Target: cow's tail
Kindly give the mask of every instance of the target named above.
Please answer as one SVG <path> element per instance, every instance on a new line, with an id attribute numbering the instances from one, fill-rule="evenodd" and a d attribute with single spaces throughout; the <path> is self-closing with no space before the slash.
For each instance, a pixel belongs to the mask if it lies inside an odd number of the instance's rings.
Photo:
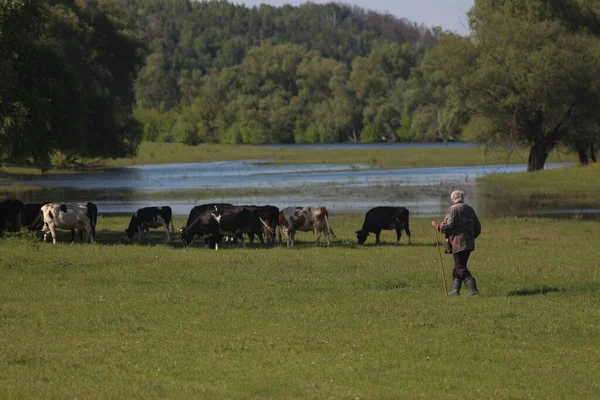
<path id="1" fill-rule="evenodd" d="M 92 235 L 94 239 L 96 234 L 97 212 L 97 206 L 94 204 L 88 201 L 87 206 L 87 215 L 90 221 L 91 228 L 92 230 Z"/>
<path id="2" fill-rule="evenodd" d="M 171 217 L 170 223 L 171 229 L 171 233 L 173 234 L 175 233 L 174 228 L 173 218 Z"/>
<path id="3" fill-rule="evenodd" d="M 337 239 L 337 237 L 335 233 L 329 224 L 328 220 L 328 216 L 326 212 L 324 215 L 325 216 L 325 220 L 327 228 L 327 229 L 329 233 L 332 237 L 332 238 Z"/>

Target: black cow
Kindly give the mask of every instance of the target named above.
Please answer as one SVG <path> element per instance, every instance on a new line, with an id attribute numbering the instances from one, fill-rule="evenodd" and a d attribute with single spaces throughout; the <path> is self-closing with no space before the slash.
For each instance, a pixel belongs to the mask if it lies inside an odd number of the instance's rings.
<path id="1" fill-rule="evenodd" d="M 250 244 L 253 244 L 255 233 L 259 238 L 260 242 L 264 245 L 263 234 L 264 232 L 267 244 L 274 244 L 275 242 L 277 226 L 278 226 L 279 210 L 277 207 L 269 205 L 264 206 L 244 205 L 237 207 L 242 207 L 257 213 L 261 226 L 257 232 L 247 232 Z M 235 241 L 241 238 L 239 236 L 234 238 Z"/>
<path id="2" fill-rule="evenodd" d="M 363 245 L 371 231 L 376 234 L 376 244 L 380 244 L 380 234 L 381 230 L 390 230 L 395 229 L 397 234 L 397 244 L 402 236 L 402 230 L 405 230 L 408 237 L 408 244 L 411 243 L 409 224 L 409 210 L 404 207 L 391 207 L 382 206 L 373 208 L 366 213 L 365 220 L 362 229 L 356 232 L 359 245 Z"/>
<path id="3" fill-rule="evenodd" d="M 0 202 L 0 234 L 5 230 L 15 232 L 19 231 L 20 227 L 20 214 L 23 210 L 25 204 L 21 201 L 16 199 L 7 199 Z"/>
<path id="4" fill-rule="evenodd" d="M 185 227 L 180 229 L 181 239 L 182 245 L 185 247 L 189 245 L 192 241 L 194 236 L 198 235 L 198 238 L 205 237 L 205 245 L 214 247 L 214 243 L 210 243 L 211 238 L 209 237 L 215 228 L 211 228 L 208 226 L 210 221 L 212 220 L 211 213 L 215 211 L 215 207 L 222 208 L 232 206 L 232 204 L 226 203 L 210 203 L 196 206 L 191 210 Z"/>
<path id="5" fill-rule="evenodd" d="M 24 208 L 20 215 L 20 222 L 21 226 L 26 228 L 30 231 L 38 231 L 42 229 L 43 225 L 43 215 L 41 210 L 42 206 L 49 202 L 44 202 L 42 203 L 25 203 Z"/>
<path id="6" fill-rule="evenodd" d="M 274 237 L 275 232 L 260 215 L 265 210 L 259 206 L 232 206 L 221 208 L 215 207 L 215 211 L 212 213 L 212 217 L 218 222 L 218 227 L 219 231 L 217 235 L 216 243 L 218 244 L 222 236 L 231 236 L 235 241 L 239 239 L 243 243 L 243 239 L 242 234 L 245 233 L 249 235 L 251 243 L 253 242 L 253 235 L 257 235 L 263 245 L 263 231 Z"/>
<path id="7" fill-rule="evenodd" d="M 137 233 L 139 234 L 139 240 L 141 243 L 143 233 L 146 232 L 150 241 L 149 229 L 163 227 L 167 236 L 167 240 L 170 240 L 170 233 L 174 233 L 174 230 L 172 218 L 172 210 L 169 206 L 162 207 L 147 207 L 138 209 L 132 216 L 128 227 L 125 231 L 129 240 Z M 171 227 L 171 231 L 169 231 L 169 223 Z"/>
<path id="8" fill-rule="evenodd" d="M 194 215 L 189 215 L 187 227 L 180 229 L 182 246 L 188 246 L 196 235 L 207 239 L 208 245 L 212 248 L 218 249 L 218 245 L 223 237 L 232 237 L 234 242 L 238 240 L 243 241 L 242 235 L 245 233 L 252 237 L 255 233 L 263 242 L 262 234 L 265 229 L 272 235 L 274 233 L 269 226 L 261 222 L 261 207 L 255 206 L 237 206 L 208 204 L 200 206 L 194 208 Z"/>

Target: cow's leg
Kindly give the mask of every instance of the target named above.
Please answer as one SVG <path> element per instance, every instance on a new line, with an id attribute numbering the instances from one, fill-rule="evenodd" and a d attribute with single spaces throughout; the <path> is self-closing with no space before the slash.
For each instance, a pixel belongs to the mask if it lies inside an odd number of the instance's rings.
<path id="1" fill-rule="evenodd" d="M 43 230 L 44 234 L 43 241 L 45 243 L 47 242 L 48 234 L 52 232 L 51 231 L 48 223 L 44 223 Z"/>
<path id="2" fill-rule="evenodd" d="M 330 233 L 328 227 L 325 227 L 325 234 L 327 243 L 327 247 L 331 246 L 330 245 L 331 237 L 330 238 Z"/>
<path id="3" fill-rule="evenodd" d="M 56 244 L 56 236 L 55 227 L 53 223 L 49 224 L 47 224 L 48 228 L 49 231 L 52 237 L 53 244 Z M 44 237 L 44 241 L 46 241 L 46 238 L 47 232 Z"/>
<path id="4" fill-rule="evenodd" d="M 167 224 L 164 220 L 163 222 L 163 226 L 165 230 L 167 237 L 167 241 L 169 241 L 171 240 L 170 235 L 169 227 L 168 222 Z"/>
<path id="5" fill-rule="evenodd" d="M 321 230 L 318 228 L 314 230 L 314 233 L 316 233 L 316 237 L 315 246 L 318 246 L 318 243 L 320 239 L 321 234 Z"/>
<path id="6" fill-rule="evenodd" d="M 85 229 L 87 236 L 88 234 L 89 239 L 89 243 L 93 244 L 95 239 L 93 234 L 91 233 L 93 232 L 92 228 L 90 224 L 85 224 Z"/>
<path id="7" fill-rule="evenodd" d="M 381 231 L 375 231 L 376 239 L 376 245 L 379 245 L 380 243 L 380 235 Z"/>
<path id="8" fill-rule="evenodd" d="M 260 233 L 257 233 L 257 235 L 260 241 L 261 245 L 265 246 L 265 241 L 263 237 L 262 233 L 258 232 Z"/>
<path id="9" fill-rule="evenodd" d="M 396 227 L 397 239 L 397 244 L 400 244 L 400 240 L 402 235 L 402 228 L 403 228 L 401 225 L 400 227 Z"/>
<path id="10" fill-rule="evenodd" d="M 295 239 L 295 230 L 291 229 L 289 229 L 287 234 L 288 246 L 289 247 L 293 247 Z"/>

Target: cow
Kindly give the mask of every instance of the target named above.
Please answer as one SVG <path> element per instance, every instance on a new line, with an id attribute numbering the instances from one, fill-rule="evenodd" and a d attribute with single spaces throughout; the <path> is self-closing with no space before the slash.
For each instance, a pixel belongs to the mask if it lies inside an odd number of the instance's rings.
<path id="1" fill-rule="evenodd" d="M 0 234 L 6 229 L 14 232 L 18 232 L 21 226 L 20 221 L 20 215 L 24 208 L 24 203 L 19 200 L 10 198 L 0 201 Z"/>
<path id="2" fill-rule="evenodd" d="M 336 237 L 335 234 L 328 221 L 328 210 L 324 207 L 287 207 L 280 212 L 278 221 L 280 226 L 279 237 L 281 243 L 281 229 L 286 237 L 288 247 L 293 247 L 295 240 L 295 235 L 296 231 L 302 231 L 304 232 L 313 231 L 316 236 L 315 246 L 317 246 L 322 232 L 325 232 L 328 247 L 330 243 L 331 236 Z"/>
<path id="3" fill-rule="evenodd" d="M 180 230 L 182 246 L 186 247 L 190 244 L 195 236 L 204 237 L 207 241 L 207 245 L 218 250 L 218 245 L 223 237 L 232 237 L 235 243 L 238 239 L 243 243 L 242 235 L 245 233 L 251 237 L 256 234 L 262 242 L 262 234 L 265 230 L 268 234 L 273 235 L 273 231 L 265 220 L 261 220 L 262 207 L 254 206 L 234 206 L 227 204 L 208 204 L 195 207 L 190 214 L 187 225 Z"/>
<path id="4" fill-rule="evenodd" d="M 128 227 L 125 232 L 128 239 L 132 239 L 137 232 L 139 235 L 139 242 L 141 243 L 143 233 L 146 232 L 150 241 L 149 229 L 163 227 L 166 233 L 167 239 L 169 242 L 171 238 L 170 234 L 174 232 L 172 217 L 172 209 L 168 206 L 161 207 L 147 207 L 138 209 L 132 216 Z M 169 224 L 171 227 L 171 231 L 169 231 Z"/>
<path id="5" fill-rule="evenodd" d="M 214 230 L 219 228 L 217 227 L 210 227 L 211 223 L 214 225 L 216 223 L 210 214 L 215 211 L 215 207 L 222 208 L 232 206 L 232 204 L 226 203 L 210 203 L 196 206 L 191 210 L 185 227 L 180 229 L 181 242 L 183 247 L 187 247 L 193 240 L 194 236 L 198 236 L 198 238 L 205 237 L 205 245 L 214 247 L 214 243 L 211 242 L 211 238 L 209 237 Z"/>
<path id="6" fill-rule="evenodd" d="M 43 225 L 43 216 L 40 208 L 48 202 L 43 202 L 41 203 L 25 203 L 23 211 L 20 216 L 20 221 L 21 227 L 27 228 L 30 231 L 38 231 L 42 229 Z"/>
<path id="7" fill-rule="evenodd" d="M 370 209 L 366 214 L 362 228 L 356 232 L 359 245 L 363 245 L 368 237 L 369 233 L 375 233 L 376 237 L 376 244 L 380 244 L 380 236 L 381 230 L 390 230 L 395 229 L 397 234 L 397 243 L 398 245 L 404 229 L 408 237 L 408 244 L 411 244 L 411 236 L 409 226 L 409 210 L 404 207 L 399 207 L 381 206 Z"/>
<path id="8" fill-rule="evenodd" d="M 54 244 L 56 244 L 56 228 L 61 229 L 71 230 L 73 242 L 74 240 L 74 230 L 77 229 L 80 234 L 80 239 L 82 239 L 82 232 L 86 232 L 92 244 L 95 238 L 95 229 L 97 217 L 97 207 L 92 203 L 87 203 L 68 203 L 64 204 L 56 203 L 48 203 L 41 207 L 44 225 L 42 229 L 44 232 L 44 243 L 50 232 Z"/>
<path id="9" fill-rule="evenodd" d="M 221 208 L 215 207 L 215 211 L 211 215 L 218 223 L 218 233 L 214 235 L 216 238 L 216 249 L 218 249 L 218 244 L 221 238 L 225 236 L 229 236 L 233 238 L 234 242 L 240 240 L 243 246 L 243 232 L 249 235 L 251 244 L 253 241 L 253 235 L 257 235 L 263 245 L 264 244 L 263 235 L 263 231 L 268 235 L 274 235 L 274 231 L 261 216 L 262 212 L 265 211 L 263 206 L 230 206 Z"/>

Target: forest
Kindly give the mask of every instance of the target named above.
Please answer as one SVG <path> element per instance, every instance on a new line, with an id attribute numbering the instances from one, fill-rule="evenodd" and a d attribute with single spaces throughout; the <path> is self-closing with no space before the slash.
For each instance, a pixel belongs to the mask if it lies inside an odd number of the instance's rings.
<path id="1" fill-rule="evenodd" d="M 558 148 L 576 152 L 582 164 L 596 160 L 600 139 L 600 4 L 593 0 L 477 0 L 468 14 L 470 33 L 466 37 L 393 16 L 339 3 L 249 7 L 222 1 L 151 0 L 0 0 L 0 162 L 50 168 L 52 154 L 60 153 L 73 165 L 93 157 L 112 158 L 134 155 L 142 141 L 180 142 L 191 146 L 206 143 L 249 144 L 423 141 L 470 141 L 491 145 L 529 148 L 528 171 L 543 169 L 549 153 Z"/>

